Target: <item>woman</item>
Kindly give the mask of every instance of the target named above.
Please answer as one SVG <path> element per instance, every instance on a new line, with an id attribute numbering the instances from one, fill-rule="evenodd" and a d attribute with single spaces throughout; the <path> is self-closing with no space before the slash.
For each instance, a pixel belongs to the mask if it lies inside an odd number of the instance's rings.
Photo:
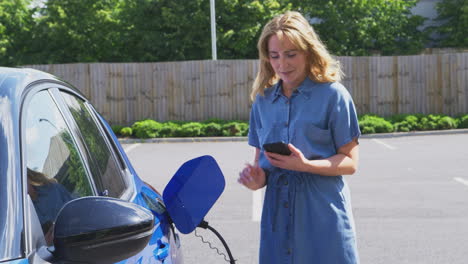
<path id="1" fill-rule="evenodd" d="M 253 86 L 251 97 L 254 101 L 251 112 L 249 134 L 249 145 L 255 147 L 255 159 L 253 164 L 247 164 L 240 174 L 239 182 L 254 191 L 266 186 L 265 197 L 261 225 L 260 264 L 285 263 L 359 263 L 355 239 L 355 232 L 348 187 L 342 175 L 353 174 L 358 167 L 358 140 L 360 133 L 355 108 L 350 94 L 339 82 L 342 74 L 339 63 L 333 59 L 308 22 L 302 15 L 296 12 L 287 12 L 276 17 L 266 24 L 258 42 L 260 68 Z M 286 142 L 292 153 L 288 156 L 265 151 L 262 145 L 281 141 Z"/>

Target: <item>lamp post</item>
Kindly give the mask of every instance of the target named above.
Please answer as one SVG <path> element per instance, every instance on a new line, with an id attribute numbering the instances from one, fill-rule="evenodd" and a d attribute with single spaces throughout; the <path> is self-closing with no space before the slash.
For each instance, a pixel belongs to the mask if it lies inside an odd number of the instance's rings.
<path id="1" fill-rule="evenodd" d="M 210 0 L 210 12 L 211 28 L 211 32 L 212 60 L 217 60 L 217 56 L 216 37 L 216 30 L 215 11 L 215 0 Z"/>

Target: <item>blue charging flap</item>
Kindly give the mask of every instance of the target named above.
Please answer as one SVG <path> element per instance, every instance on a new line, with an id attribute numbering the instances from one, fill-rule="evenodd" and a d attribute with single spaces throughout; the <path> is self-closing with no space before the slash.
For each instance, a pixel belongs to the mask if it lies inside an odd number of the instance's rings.
<path id="1" fill-rule="evenodd" d="M 163 198 L 167 211 L 180 232 L 186 234 L 191 233 L 203 219 L 225 189 L 225 180 L 222 172 L 214 158 L 210 156 L 206 155 L 185 162 L 178 170 L 169 182 L 163 192 Z"/>

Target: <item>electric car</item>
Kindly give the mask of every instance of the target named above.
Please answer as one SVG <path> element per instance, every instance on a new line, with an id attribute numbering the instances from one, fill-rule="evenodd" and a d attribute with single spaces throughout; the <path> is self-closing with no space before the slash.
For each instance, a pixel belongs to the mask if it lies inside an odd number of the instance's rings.
<path id="1" fill-rule="evenodd" d="M 50 74 L 32 69 L 8 68 L 0 67 L 0 234 L 0 263 L 162 263 L 169 264 L 182 263 L 181 246 L 177 232 L 189 233 L 198 226 L 224 189 L 224 178 L 214 159 L 208 156 L 199 157 L 183 165 L 166 187 L 162 195 L 139 178 L 109 125 L 82 94 L 68 83 Z M 207 185 L 196 182 L 212 183 Z"/>

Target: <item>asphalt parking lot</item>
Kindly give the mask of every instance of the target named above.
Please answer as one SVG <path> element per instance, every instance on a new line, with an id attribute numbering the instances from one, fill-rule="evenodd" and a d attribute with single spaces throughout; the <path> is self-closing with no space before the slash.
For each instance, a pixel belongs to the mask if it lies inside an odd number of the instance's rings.
<path id="1" fill-rule="evenodd" d="M 433 134 L 416 136 L 360 138 L 360 167 L 357 173 L 346 178 L 351 188 L 352 200 L 358 235 L 358 247 L 362 263 L 382 264 L 421 263 L 467 263 L 468 259 L 466 248 L 468 244 L 468 133 L 439 135 Z M 205 219 L 224 236 L 231 248 L 232 253 L 239 263 L 257 263 L 259 232 L 259 216 L 261 212 L 262 192 L 253 193 L 237 183 L 238 173 L 244 163 L 252 160 L 253 151 L 245 141 L 233 142 L 157 143 L 142 143 L 124 144 L 124 148 L 140 176 L 161 191 L 180 165 L 186 160 L 202 155 L 212 155 L 218 162 L 226 178 L 226 188 L 224 193 Z M 192 234 L 181 236 L 186 264 L 206 263 L 210 264 L 223 263 L 223 258 Z M 222 245 L 217 239 L 205 230 L 200 230 L 203 236 L 222 250 Z"/>

